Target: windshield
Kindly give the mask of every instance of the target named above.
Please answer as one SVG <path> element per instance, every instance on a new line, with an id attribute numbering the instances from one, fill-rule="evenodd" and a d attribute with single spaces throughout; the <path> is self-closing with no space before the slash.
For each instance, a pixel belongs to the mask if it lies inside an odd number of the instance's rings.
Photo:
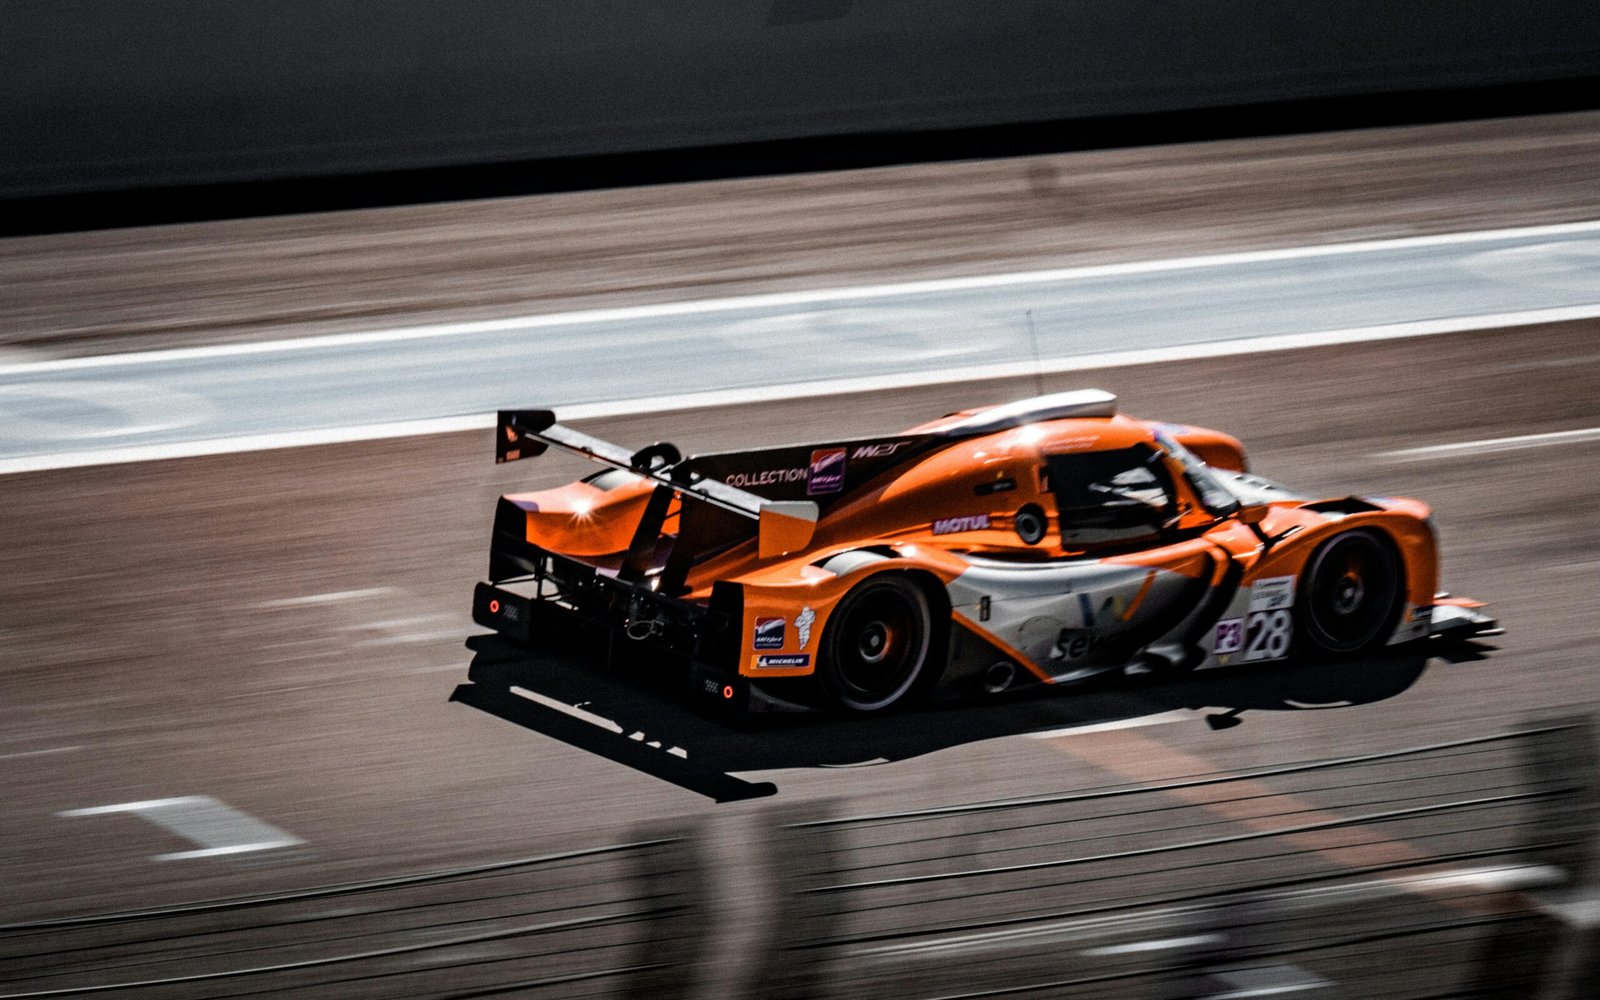
<path id="1" fill-rule="evenodd" d="M 1205 463 L 1176 440 L 1162 432 L 1157 432 L 1156 437 L 1158 442 L 1183 468 L 1184 477 L 1209 513 L 1220 518 L 1234 512 L 1239 508 L 1239 500 L 1218 481 Z"/>
<path id="2" fill-rule="evenodd" d="M 1092 451 L 1047 455 L 1047 486 L 1056 496 L 1064 548 L 1075 550 L 1098 546 L 1142 544 L 1156 540 L 1175 514 L 1175 501 L 1170 476 L 1159 451 L 1142 443 L 1126 449 Z"/>

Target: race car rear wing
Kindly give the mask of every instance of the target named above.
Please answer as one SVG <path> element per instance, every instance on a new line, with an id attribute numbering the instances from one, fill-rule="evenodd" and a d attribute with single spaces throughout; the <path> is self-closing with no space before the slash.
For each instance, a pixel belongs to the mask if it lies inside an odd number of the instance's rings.
<path id="1" fill-rule="evenodd" d="M 814 501 L 771 500 L 679 467 L 683 457 L 675 446 L 661 441 L 635 452 L 557 423 L 552 410 L 503 410 L 498 413 L 496 436 L 496 464 L 542 455 L 552 445 L 596 462 L 657 482 L 661 516 L 665 515 L 665 501 L 673 493 L 755 521 L 759 557 L 775 557 L 805 548 L 812 540 L 820 510 Z"/>

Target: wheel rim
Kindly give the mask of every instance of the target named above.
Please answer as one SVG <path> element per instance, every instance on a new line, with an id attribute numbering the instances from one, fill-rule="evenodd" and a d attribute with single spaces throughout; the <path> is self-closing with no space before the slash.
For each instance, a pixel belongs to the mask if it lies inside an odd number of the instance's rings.
<path id="1" fill-rule="evenodd" d="M 1316 645 L 1331 652 L 1349 652 L 1362 649 L 1377 641 L 1390 623 L 1398 595 L 1397 564 L 1390 548 L 1366 532 L 1357 532 L 1340 536 L 1319 550 L 1307 570 L 1305 603 L 1307 632 Z"/>
<path id="2" fill-rule="evenodd" d="M 835 623 L 837 640 L 833 645 L 834 661 L 832 673 L 837 682 L 836 696 L 845 707 L 858 711 L 872 711 L 891 705 L 909 690 L 922 668 L 929 646 L 926 600 L 916 588 L 876 583 L 852 596 Z"/>

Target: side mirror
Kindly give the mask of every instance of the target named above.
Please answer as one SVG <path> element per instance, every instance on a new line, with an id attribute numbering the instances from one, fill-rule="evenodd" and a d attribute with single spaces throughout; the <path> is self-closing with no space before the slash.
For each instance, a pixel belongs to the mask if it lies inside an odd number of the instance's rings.
<path id="1" fill-rule="evenodd" d="M 1243 504 L 1238 511 L 1238 516 L 1241 523 L 1253 527 L 1262 523 L 1267 517 L 1271 510 L 1270 504 Z"/>
<path id="2" fill-rule="evenodd" d="M 1269 504 L 1243 504 L 1238 511 L 1238 516 L 1242 524 L 1246 525 L 1260 542 L 1264 552 L 1270 549 L 1277 539 L 1269 536 L 1261 526 L 1271 509 Z"/>

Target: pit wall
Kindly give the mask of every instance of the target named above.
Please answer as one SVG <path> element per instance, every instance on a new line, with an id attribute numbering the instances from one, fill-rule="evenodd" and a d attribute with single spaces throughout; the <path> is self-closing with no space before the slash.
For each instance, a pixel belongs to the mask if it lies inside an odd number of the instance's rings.
<path id="1" fill-rule="evenodd" d="M 1600 76 L 1600 6 L 1586 0 L 1411 0 L 1255 0 L 659 0 L 247 0 L 7 0 L 0 9 L 0 199 L 174 185 L 307 177 L 692 148 L 785 139 L 1052 122 L 1234 105 Z"/>

